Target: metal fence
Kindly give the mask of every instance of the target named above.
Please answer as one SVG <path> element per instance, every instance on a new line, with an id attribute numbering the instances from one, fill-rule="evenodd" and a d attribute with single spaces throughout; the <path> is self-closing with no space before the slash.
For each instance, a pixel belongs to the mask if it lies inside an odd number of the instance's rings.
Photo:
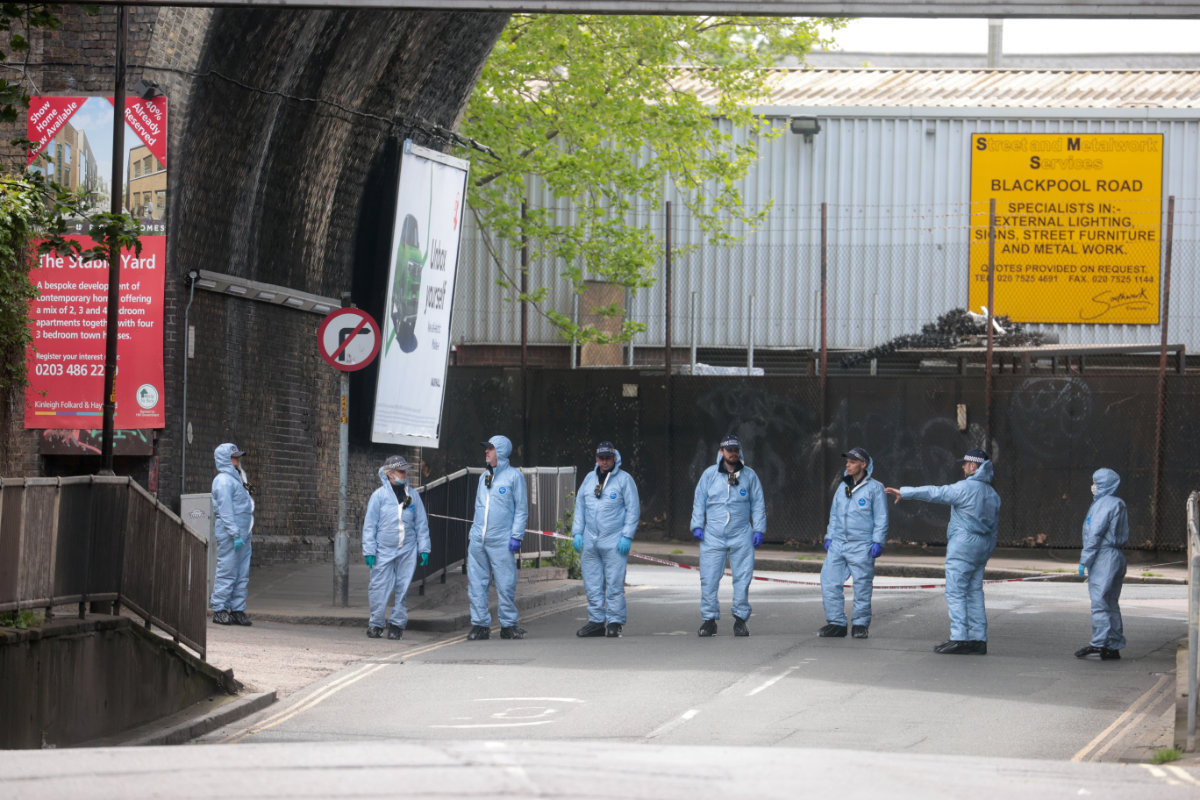
<path id="1" fill-rule="evenodd" d="M 84 617 L 89 603 L 113 602 L 113 614 L 124 606 L 143 620 L 146 627 L 155 626 L 205 657 L 207 620 L 206 595 L 207 543 L 188 529 L 174 514 L 129 477 L 81 476 L 61 478 L 0 479 L 0 611 L 43 609 L 52 616 L 54 607 L 78 603 L 78 615 Z"/>
<path id="2" fill-rule="evenodd" d="M 439 575 L 442 583 L 448 570 L 460 565 L 465 572 L 469 530 L 474 516 L 478 477 L 486 470 L 477 467 L 465 468 L 425 484 L 416 490 L 422 493 L 430 528 L 431 550 L 429 561 L 424 568 L 417 567 L 421 588 L 429 577 Z M 533 560 L 539 567 L 541 558 L 554 556 L 556 543 L 552 537 L 537 535 L 535 531 L 554 531 L 572 508 L 576 469 L 572 467 L 537 467 L 519 468 L 526 479 L 529 515 L 520 555 L 522 560 Z"/>
<path id="3" fill-rule="evenodd" d="M 1200 492 L 1192 492 L 1188 499 L 1187 510 L 1189 584 L 1188 658 L 1187 667 L 1188 690 L 1187 695 L 1187 720 L 1185 749 L 1189 752 L 1196 752 L 1197 713 L 1200 708 L 1200 700 L 1197 696 L 1200 679 Z"/>

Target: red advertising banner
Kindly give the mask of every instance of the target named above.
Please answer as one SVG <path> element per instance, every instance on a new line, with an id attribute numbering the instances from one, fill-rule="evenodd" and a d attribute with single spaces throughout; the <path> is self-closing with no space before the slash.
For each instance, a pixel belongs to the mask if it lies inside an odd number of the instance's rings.
<path id="1" fill-rule="evenodd" d="M 114 424 L 117 429 L 164 428 L 163 309 L 166 263 L 166 98 L 129 98 L 124 119 L 126 123 L 121 206 L 142 224 L 141 255 L 126 250 L 120 257 L 118 297 L 116 402 Z M 30 303 L 28 318 L 32 340 L 26 355 L 27 386 L 25 409 L 25 428 L 84 431 L 102 427 L 109 268 L 106 259 L 85 260 L 66 253 L 41 255 L 30 276 L 40 295 Z M 94 212 L 111 208 L 113 107 L 110 97 L 33 97 L 30 106 L 31 168 L 85 197 Z M 99 244 L 89 236 L 87 220 L 78 220 L 72 238 L 86 252 Z"/>
<path id="2" fill-rule="evenodd" d="M 26 428 L 97 428 L 102 417 L 103 386 L 108 280 L 107 260 L 84 261 L 72 256 L 43 255 L 31 278 L 39 290 L 39 297 L 31 303 L 29 318 L 33 339 L 27 358 Z M 164 428 L 162 348 L 165 236 L 145 236 L 141 256 L 122 253 L 119 295 L 115 428 Z M 88 236 L 73 236 L 85 250 L 96 245 Z"/>

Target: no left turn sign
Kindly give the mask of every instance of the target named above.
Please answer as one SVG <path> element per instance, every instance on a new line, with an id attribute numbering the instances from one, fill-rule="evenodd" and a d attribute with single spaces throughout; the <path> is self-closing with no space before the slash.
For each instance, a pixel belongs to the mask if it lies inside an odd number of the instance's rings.
<path id="1" fill-rule="evenodd" d="M 330 366 L 343 371 L 354 371 L 364 368 L 375 358 L 380 348 L 381 339 L 379 327 L 367 312 L 356 308 L 343 308 L 331 312 L 322 322 L 318 331 L 318 343 L 321 356 Z"/>

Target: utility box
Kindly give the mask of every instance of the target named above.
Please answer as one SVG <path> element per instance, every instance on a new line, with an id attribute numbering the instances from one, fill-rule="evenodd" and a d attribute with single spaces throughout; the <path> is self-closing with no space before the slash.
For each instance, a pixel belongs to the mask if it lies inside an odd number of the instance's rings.
<path id="1" fill-rule="evenodd" d="M 208 543 L 207 554 L 207 598 L 211 597 L 216 570 L 217 548 L 215 537 L 211 493 L 181 494 L 180 517 L 185 524 Z"/>

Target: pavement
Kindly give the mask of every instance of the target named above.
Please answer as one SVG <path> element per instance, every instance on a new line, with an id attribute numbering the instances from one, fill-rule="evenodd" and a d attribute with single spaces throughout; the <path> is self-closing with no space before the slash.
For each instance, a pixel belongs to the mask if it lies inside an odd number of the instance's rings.
<path id="1" fill-rule="evenodd" d="M 333 604 L 333 568 L 331 563 L 285 563 L 252 568 L 248 592 L 248 612 L 254 620 L 313 625 L 352 625 L 365 627 L 369 611 L 366 588 L 370 571 L 356 559 L 350 563 L 348 606 Z M 451 632 L 470 627 L 465 573 L 454 567 L 443 577 L 440 573 L 414 581 L 408 594 L 409 628 L 416 631 Z M 990 560 L 984 577 L 988 580 L 1032 579 L 1077 582 L 1078 550 L 1008 549 L 997 551 Z M 546 566 L 520 569 L 516 601 L 521 612 L 579 598 L 582 594 L 581 582 L 567 579 L 565 568 Z M 876 577 L 944 578 L 944 548 L 888 547 L 876 562 Z M 1126 583 L 1186 584 L 1186 563 L 1183 553 L 1156 554 L 1130 550 Z M 762 546 L 756 553 L 755 571 L 811 573 L 813 582 L 823 563 L 824 552 Z M 695 542 L 637 540 L 629 563 L 657 563 L 663 561 L 694 567 L 699 563 L 699 544 Z M 638 552 L 654 560 L 636 559 Z"/>

